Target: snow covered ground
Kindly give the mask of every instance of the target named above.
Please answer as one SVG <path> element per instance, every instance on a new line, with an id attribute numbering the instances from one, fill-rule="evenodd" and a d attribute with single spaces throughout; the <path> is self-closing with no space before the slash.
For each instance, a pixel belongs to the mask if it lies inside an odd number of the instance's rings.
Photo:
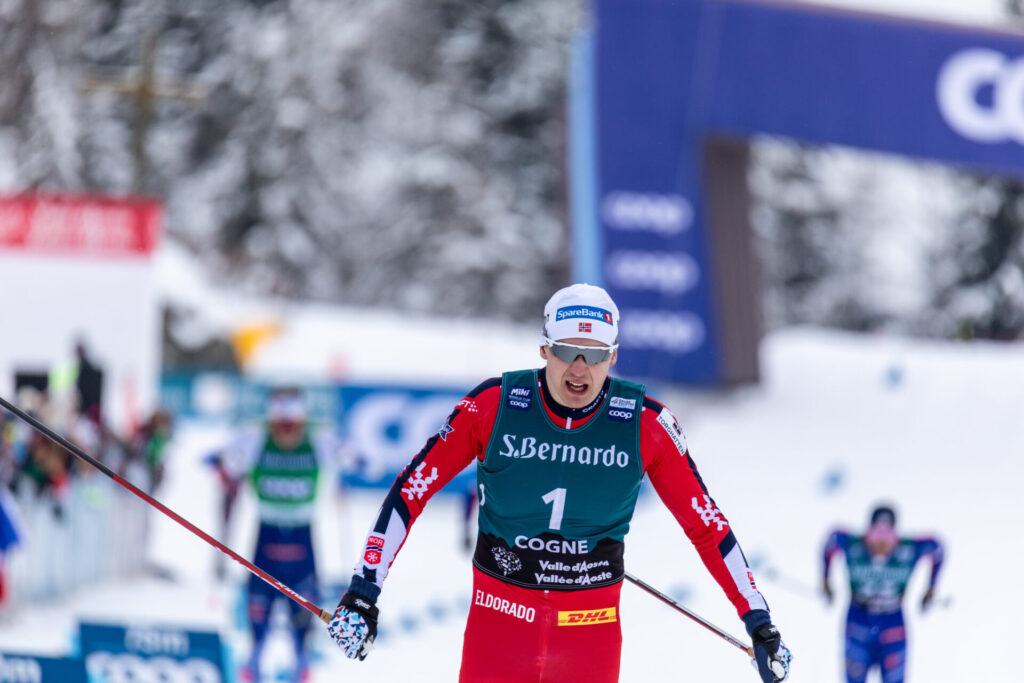
<path id="1" fill-rule="evenodd" d="M 841 607 L 828 607 L 811 593 L 818 582 L 820 549 L 828 530 L 837 523 L 861 530 L 869 507 L 880 499 L 897 503 L 904 533 L 936 532 L 947 545 L 948 557 L 939 592 L 951 602 L 923 616 L 916 609 L 926 570 L 919 568 L 908 594 L 911 681 L 1019 681 L 1013 650 L 1019 629 L 1013 611 L 1003 605 L 1024 555 L 1019 526 L 1024 510 L 1018 491 L 1024 470 L 1024 345 L 926 343 L 794 329 L 770 336 L 763 345 L 765 380 L 761 386 L 730 392 L 662 392 L 680 417 L 695 458 L 714 497 L 728 516 L 749 558 L 760 567 L 759 584 L 794 655 L 793 682 L 839 681 Z M 380 602 L 384 635 L 371 657 L 361 663 L 347 661 L 318 633 L 316 680 L 453 681 L 457 677 L 462 627 L 469 600 L 470 562 L 459 546 L 457 499 L 440 496 L 429 505 L 395 564 Z M 248 645 L 236 611 L 240 567 L 227 584 L 216 583 L 212 570 L 215 552 L 171 521 L 155 518 L 150 558 L 173 573 L 174 581 L 148 578 L 96 587 L 50 604 L 31 605 L 0 626 L 0 648 L 54 654 L 66 651 L 77 618 L 139 620 L 218 628 L 242 657 Z M 744 655 L 629 584 L 623 588 L 622 623 L 625 638 L 621 681 L 755 681 Z M 672 519 L 652 493 L 641 500 L 627 542 L 627 568 L 739 637 L 743 627 Z M 213 483 L 199 459 L 226 434 L 222 425 L 180 425 L 163 501 L 217 536 Z M 323 578 L 344 579 L 381 494 L 370 492 L 341 500 L 325 495 L 317 521 Z M 252 542 L 251 522 L 231 533 L 230 544 L 247 556 Z M 268 662 L 287 665 L 289 649 L 279 636 L 268 650 Z M 239 518 L 251 520 L 251 501 L 243 500 Z M 841 570 L 834 583 L 845 598 Z"/>

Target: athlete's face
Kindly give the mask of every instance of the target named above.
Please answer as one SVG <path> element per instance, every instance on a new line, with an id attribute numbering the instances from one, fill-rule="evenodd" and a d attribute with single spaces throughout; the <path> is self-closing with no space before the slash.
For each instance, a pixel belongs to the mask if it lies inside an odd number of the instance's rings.
<path id="1" fill-rule="evenodd" d="M 302 438 L 304 423 L 300 420 L 291 420 L 277 419 L 270 421 L 269 425 L 270 433 L 277 446 L 286 450 L 291 449 L 299 445 Z"/>
<path id="2" fill-rule="evenodd" d="M 596 398 L 608 375 L 610 368 L 617 360 L 617 351 L 613 351 L 611 356 L 608 360 L 588 366 L 582 356 L 577 356 L 573 362 L 569 363 L 556 357 L 548 346 L 540 346 L 540 356 L 546 360 L 546 380 L 553 397 L 559 403 L 570 408 L 581 408 L 587 406 Z M 556 341 L 581 346 L 605 346 L 601 342 L 587 338 L 570 338 Z"/>
<path id="3" fill-rule="evenodd" d="M 865 542 L 871 554 L 877 556 L 885 556 L 892 552 L 898 542 L 898 537 L 893 525 L 880 522 L 870 526 L 865 536 Z"/>

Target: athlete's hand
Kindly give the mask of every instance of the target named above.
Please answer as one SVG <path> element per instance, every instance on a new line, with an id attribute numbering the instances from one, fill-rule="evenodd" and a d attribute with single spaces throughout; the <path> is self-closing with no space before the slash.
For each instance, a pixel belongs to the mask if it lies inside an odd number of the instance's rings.
<path id="1" fill-rule="evenodd" d="M 379 611 L 372 600 L 347 590 L 342 597 L 332 619 L 328 625 L 328 631 L 348 658 L 364 660 L 372 647 L 377 631 L 377 622 Z"/>
<path id="2" fill-rule="evenodd" d="M 753 643 L 754 657 L 753 663 L 757 669 L 763 683 L 776 683 L 787 679 L 790 667 L 791 653 L 782 641 L 778 629 L 769 622 L 761 625 L 754 629 L 751 635 Z"/>

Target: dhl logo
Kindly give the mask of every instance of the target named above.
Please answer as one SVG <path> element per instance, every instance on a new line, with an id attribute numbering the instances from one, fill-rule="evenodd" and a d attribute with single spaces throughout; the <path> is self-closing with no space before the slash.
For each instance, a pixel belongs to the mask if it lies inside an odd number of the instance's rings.
<path id="1" fill-rule="evenodd" d="M 617 621 L 616 608 L 613 607 L 604 609 L 576 611 L 558 611 L 558 626 L 590 625 L 604 623 L 609 623 Z"/>

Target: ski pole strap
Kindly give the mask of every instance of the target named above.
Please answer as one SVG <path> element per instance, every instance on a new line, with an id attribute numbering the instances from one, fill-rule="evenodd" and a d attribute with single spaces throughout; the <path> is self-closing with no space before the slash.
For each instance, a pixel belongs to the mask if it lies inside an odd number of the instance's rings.
<path id="1" fill-rule="evenodd" d="M 743 651 L 750 657 L 754 657 L 753 647 L 746 644 L 687 608 L 681 604 L 627 571 L 625 574 L 625 578 L 646 592 L 662 601 L 717 635 L 727 642 Z"/>

